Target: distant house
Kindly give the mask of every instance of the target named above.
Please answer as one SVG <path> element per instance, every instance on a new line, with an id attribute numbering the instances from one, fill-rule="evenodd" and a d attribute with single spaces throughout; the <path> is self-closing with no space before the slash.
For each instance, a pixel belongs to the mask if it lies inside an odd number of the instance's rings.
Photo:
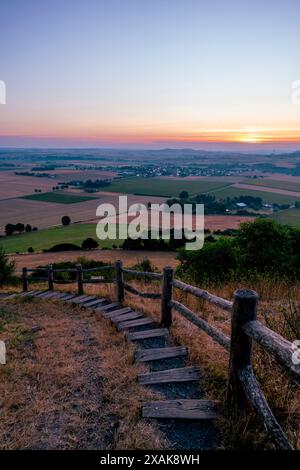
<path id="1" fill-rule="evenodd" d="M 236 203 L 236 206 L 240 208 L 243 208 L 247 207 L 247 204 L 246 204 L 242 202 L 238 203 Z"/>

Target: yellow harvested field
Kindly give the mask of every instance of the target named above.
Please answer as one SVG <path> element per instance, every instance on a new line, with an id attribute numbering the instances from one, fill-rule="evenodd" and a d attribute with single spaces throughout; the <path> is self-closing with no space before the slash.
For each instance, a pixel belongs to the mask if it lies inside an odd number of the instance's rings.
<path id="1" fill-rule="evenodd" d="M 6 199 L 14 198 L 34 194 L 34 189 L 39 189 L 43 192 L 47 192 L 52 190 L 52 187 L 58 185 L 58 180 L 56 179 L 31 177 L 29 176 L 18 176 L 14 174 L 14 172 L 7 171 L 3 172 L 0 172 L 0 201 Z"/>

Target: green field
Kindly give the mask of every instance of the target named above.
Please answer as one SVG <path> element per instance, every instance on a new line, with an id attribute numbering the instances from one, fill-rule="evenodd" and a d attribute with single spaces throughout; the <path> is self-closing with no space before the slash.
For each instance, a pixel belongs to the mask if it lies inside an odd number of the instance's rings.
<path id="1" fill-rule="evenodd" d="M 26 196 L 23 196 L 22 199 L 33 200 L 39 201 L 42 202 L 47 202 L 65 204 L 71 204 L 83 202 L 90 200 L 95 199 L 94 197 L 88 196 L 75 195 L 67 193 L 53 192 L 48 192 L 46 193 L 38 193 Z"/>
<path id="2" fill-rule="evenodd" d="M 298 192 L 299 192 L 300 195 L 300 183 L 291 182 L 287 181 L 283 181 L 268 179 L 246 179 L 248 180 L 243 180 L 242 183 L 257 186 L 261 186 L 291 191 Z"/>
<path id="3" fill-rule="evenodd" d="M 282 224 L 290 225 L 291 226 L 296 227 L 300 227 L 300 209 L 286 209 L 288 210 L 283 210 L 276 213 L 272 216 L 272 218 Z"/>
<path id="4" fill-rule="evenodd" d="M 230 198 L 249 195 L 255 197 L 260 197 L 265 203 L 274 204 L 272 203 L 285 204 L 294 204 L 296 200 L 300 201 L 300 194 L 299 198 L 295 196 L 290 196 L 274 193 L 263 191 L 246 189 L 242 189 L 231 186 L 218 190 L 212 191 L 210 192 L 215 195 L 219 199 L 224 199 L 229 196 Z"/>
<path id="5" fill-rule="evenodd" d="M 226 181 L 202 180 L 188 180 L 184 179 L 180 180 L 157 178 L 145 178 L 136 177 L 119 180 L 114 182 L 109 186 L 105 188 L 105 191 L 153 196 L 172 197 L 178 197 L 181 191 L 187 191 L 190 196 L 201 193 L 209 193 L 215 195 L 219 200 L 228 197 L 237 197 L 247 195 L 251 195 L 254 197 L 261 197 L 265 203 L 292 204 L 297 200 L 300 200 L 300 192 L 298 197 L 285 195 L 263 191 L 255 188 L 255 183 L 247 181 L 247 184 L 253 184 L 253 189 L 242 189 L 236 188 Z"/>
<path id="6" fill-rule="evenodd" d="M 178 197 L 181 191 L 188 191 L 189 195 L 200 193 L 204 193 L 219 189 L 224 188 L 230 185 L 230 183 L 222 181 L 193 180 L 186 180 L 184 179 L 180 180 L 156 178 L 146 178 L 135 177 L 131 178 L 126 178 L 112 182 L 110 186 L 103 188 L 103 191 L 117 192 L 129 194 L 169 197 Z"/>
<path id="7" fill-rule="evenodd" d="M 58 227 L 41 230 L 34 232 L 0 238 L 0 244 L 4 249 L 6 253 L 27 252 L 29 247 L 32 247 L 36 252 L 41 251 L 44 249 L 48 249 L 57 244 L 64 243 L 72 243 L 80 246 L 83 240 L 89 237 L 93 238 L 99 242 L 99 248 L 110 248 L 114 245 L 119 245 L 118 240 L 108 240 L 102 241 L 97 239 L 96 232 L 96 224 L 73 224 L 66 227 Z"/>

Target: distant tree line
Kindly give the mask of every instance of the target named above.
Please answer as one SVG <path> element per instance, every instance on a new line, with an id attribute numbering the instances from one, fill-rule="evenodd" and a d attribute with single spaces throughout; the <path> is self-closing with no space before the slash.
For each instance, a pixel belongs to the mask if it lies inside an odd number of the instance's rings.
<path id="1" fill-rule="evenodd" d="M 183 208 L 184 204 L 191 204 L 193 207 L 193 213 L 196 213 L 196 204 L 204 204 L 204 211 L 206 215 L 210 214 L 223 215 L 230 211 L 235 210 L 238 215 L 248 215 L 252 216 L 259 215 L 252 211 L 259 211 L 264 207 L 264 203 L 262 197 L 254 197 L 250 195 L 243 195 L 231 198 L 227 197 L 223 199 L 217 199 L 216 196 L 209 194 L 200 194 L 190 197 L 187 191 L 183 191 L 179 194 L 179 198 L 173 198 L 166 201 L 166 203 L 169 207 L 175 204 L 179 204 Z M 274 209 L 281 210 L 289 208 L 290 204 L 272 204 Z M 239 208 L 237 204 L 245 204 L 245 208 Z M 294 207 L 299 207 L 300 203 L 296 202 Z M 251 212 L 247 210 L 251 208 Z"/>
<path id="2" fill-rule="evenodd" d="M 5 234 L 8 236 L 12 235 L 15 233 L 21 233 L 26 232 L 28 233 L 32 231 L 36 231 L 38 230 L 37 227 L 33 227 L 29 224 L 17 223 L 18 224 L 7 223 L 5 227 Z"/>

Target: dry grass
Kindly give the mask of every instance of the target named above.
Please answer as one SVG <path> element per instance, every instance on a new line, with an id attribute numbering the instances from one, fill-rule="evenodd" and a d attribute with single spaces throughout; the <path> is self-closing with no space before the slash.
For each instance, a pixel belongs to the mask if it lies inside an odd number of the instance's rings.
<path id="1" fill-rule="evenodd" d="M 0 368 L 0 385 L 1 407 L 0 417 L 1 449 L 159 449 L 166 448 L 167 444 L 157 428 L 140 418 L 140 402 L 160 397 L 141 386 L 136 381 L 137 374 L 143 371 L 142 367 L 133 363 L 133 347 L 126 342 L 122 333 L 117 333 L 108 321 L 83 309 L 66 306 L 60 303 L 29 298 L 6 302 L 0 302 L 0 339 L 5 340 L 7 348 L 7 365 Z"/>

